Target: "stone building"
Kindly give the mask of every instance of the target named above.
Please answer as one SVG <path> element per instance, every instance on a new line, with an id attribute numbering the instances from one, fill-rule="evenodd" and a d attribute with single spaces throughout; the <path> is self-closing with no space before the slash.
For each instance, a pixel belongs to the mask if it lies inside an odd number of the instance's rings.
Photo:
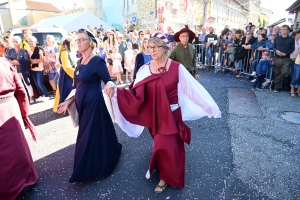
<path id="1" fill-rule="evenodd" d="M 131 21 L 137 25 L 138 29 L 143 29 L 149 27 L 156 28 L 158 23 L 158 22 L 162 23 L 166 26 L 171 26 L 174 30 L 178 30 L 186 24 L 193 26 L 199 25 L 204 15 L 203 14 L 206 5 L 205 1 L 201 0 L 139 0 L 123 0 L 123 22 L 126 27 Z"/>
<path id="2" fill-rule="evenodd" d="M 127 27 L 131 21 L 136 24 L 138 29 L 143 29 L 146 27 L 157 27 L 159 22 L 164 24 L 164 27 L 171 26 L 175 32 L 187 24 L 192 28 L 198 25 L 203 25 L 206 27 L 213 26 L 219 31 L 223 29 L 225 26 L 231 28 L 243 28 L 249 22 L 258 25 L 258 20 L 260 12 L 259 8 L 260 4 L 260 0 L 184 0 L 123 0 L 123 22 Z"/>
<path id="3" fill-rule="evenodd" d="M 273 15 L 273 12 L 270 10 L 266 8 L 260 7 L 260 14 L 261 12 L 260 17 L 263 17 L 265 20 L 267 25 L 269 24 Z"/>
<path id="4" fill-rule="evenodd" d="M 290 7 L 285 10 L 289 12 L 289 14 L 295 15 L 294 16 L 293 15 L 294 19 L 292 22 L 293 26 L 292 25 L 293 30 L 299 30 L 300 28 L 300 0 L 296 0 L 291 6 L 290 4 Z"/>

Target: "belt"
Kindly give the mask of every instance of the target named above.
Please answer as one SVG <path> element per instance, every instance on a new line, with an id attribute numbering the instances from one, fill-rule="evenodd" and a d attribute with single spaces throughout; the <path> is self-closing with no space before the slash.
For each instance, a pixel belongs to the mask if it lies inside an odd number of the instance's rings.
<path id="1" fill-rule="evenodd" d="M 14 96 L 8 96 L 6 97 L 0 97 L 0 104 L 13 100 Z"/>
<path id="2" fill-rule="evenodd" d="M 179 108 L 179 104 L 178 103 L 176 104 L 172 104 L 170 105 L 172 112 Z"/>

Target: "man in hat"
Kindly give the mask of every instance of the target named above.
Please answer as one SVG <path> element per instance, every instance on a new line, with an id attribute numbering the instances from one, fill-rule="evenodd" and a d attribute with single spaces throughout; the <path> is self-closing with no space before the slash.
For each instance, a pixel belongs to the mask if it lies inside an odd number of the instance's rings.
<path id="1" fill-rule="evenodd" d="M 171 59 L 180 63 L 194 76 L 196 80 L 199 80 L 200 76 L 199 76 L 196 64 L 196 57 L 197 59 L 196 52 L 192 44 L 189 43 L 189 41 L 194 39 L 195 37 L 195 33 L 188 28 L 188 25 L 187 25 L 182 29 L 174 35 L 174 39 L 177 43 L 176 47 L 173 49 L 169 57 Z"/>

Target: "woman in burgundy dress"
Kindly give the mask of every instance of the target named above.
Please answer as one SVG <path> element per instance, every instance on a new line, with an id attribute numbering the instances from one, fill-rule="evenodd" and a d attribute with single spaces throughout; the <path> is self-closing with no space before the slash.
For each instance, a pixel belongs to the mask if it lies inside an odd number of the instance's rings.
<path id="1" fill-rule="evenodd" d="M 106 94 L 111 97 L 115 121 L 129 136 L 136 137 L 140 135 L 144 126 L 148 128 L 154 142 L 153 150 L 148 171 L 145 177 L 149 179 L 154 169 L 159 170 L 160 181 L 153 192 L 157 193 L 163 193 L 168 185 L 179 188 L 184 188 L 185 157 L 184 142 L 189 144 L 191 139 L 191 134 L 190 129 L 182 120 L 194 120 L 204 116 L 213 117 L 221 117 L 221 113 L 217 105 L 208 93 L 189 73 L 181 64 L 172 60 L 167 58 L 168 48 L 167 39 L 162 33 L 153 33 L 149 39 L 148 48 L 152 56 L 153 60 L 141 67 L 138 72 L 135 80 L 128 89 L 109 87 L 105 89 Z"/>
<path id="2" fill-rule="evenodd" d="M 29 112 L 29 102 L 23 85 L 19 78 L 15 68 L 4 58 L 0 58 L 0 134 L 0 200 L 10 200 L 15 199 L 23 189 L 27 186 L 33 185 L 37 182 L 38 178 L 37 172 L 33 162 L 29 148 L 24 134 L 25 130 L 24 123 L 30 130 L 33 138 L 35 141 L 35 132 L 34 127 L 28 118 Z"/>

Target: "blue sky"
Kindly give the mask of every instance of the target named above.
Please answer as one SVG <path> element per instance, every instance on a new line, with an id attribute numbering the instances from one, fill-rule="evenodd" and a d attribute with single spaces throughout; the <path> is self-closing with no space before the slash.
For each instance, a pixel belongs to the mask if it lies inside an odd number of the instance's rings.
<path id="1" fill-rule="evenodd" d="M 283 18 L 287 17 L 287 11 L 284 11 L 293 4 L 296 0 L 262 0 L 262 2 L 261 7 L 268 8 L 268 9 L 273 11 L 273 16 L 271 19 L 271 23 L 279 20 Z"/>

